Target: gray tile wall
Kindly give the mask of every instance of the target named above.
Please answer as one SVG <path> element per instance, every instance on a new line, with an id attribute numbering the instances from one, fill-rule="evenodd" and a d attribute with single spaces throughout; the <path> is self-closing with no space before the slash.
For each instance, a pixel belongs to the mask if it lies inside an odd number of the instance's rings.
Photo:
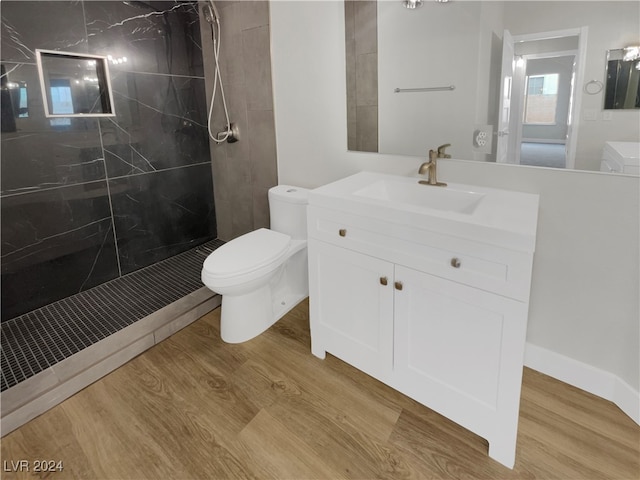
<path id="1" fill-rule="evenodd" d="M 241 137 L 240 142 L 217 145 L 211 142 L 215 199 L 217 210 L 217 228 L 219 239 L 228 240 L 261 227 L 269 227 L 268 189 L 277 184 L 277 168 L 270 53 L 269 1 L 216 1 L 221 17 L 221 44 L 219 61 L 224 88 L 231 121 L 239 125 Z M 214 68 L 213 47 L 209 25 L 201 19 L 201 25 L 204 63 L 207 80 L 207 99 L 212 95 L 212 73 Z M 226 125 L 219 88 L 215 99 L 212 131 L 216 132 L 223 131 Z"/>
<path id="2" fill-rule="evenodd" d="M 1 155 L 1 215 L 2 321 L 97 285 L 217 237 L 210 156 L 206 126 L 205 78 L 202 59 L 197 3 L 166 1 L 136 2 L 97 1 L 2 1 L 1 65 L 3 72 Z M 110 66 L 116 118 L 73 118 L 67 126 L 54 126 L 45 118 L 35 60 L 35 48 L 127 57 L 127 62 Z M 10 83 L 27 84 L 28 117 L 18 116 L 11 102 Z"/>
<path id="3" fill-rule="evenodd" d="M 345 0 L 345 24 L 347 89 L 348 150 L 378 152 L 378 97 L 377 34 L 377 6 L 375 0 Z"/>

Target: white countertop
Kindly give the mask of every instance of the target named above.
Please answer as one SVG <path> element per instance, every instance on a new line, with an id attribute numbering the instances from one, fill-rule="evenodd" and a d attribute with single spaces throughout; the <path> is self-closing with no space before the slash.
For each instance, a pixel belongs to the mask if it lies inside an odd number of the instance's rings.
<path id="1" fill-rule="evenodd" d="M 309 191 L 309 205 L 323 207 L 381 219 L 393 223 L 415 227 L 522 251 L 533 252 L 535 248 L 539 195 L 462 184 L 450 183 L 445 187 L 420 185 L 420 189 L 444 189 L 484 195 L 471 213 L 463 213 L 407 202 L 363 196 L 355 193 L 377 182 L 384 181 L 396 182 L 415 190 L 415 185 L 422 178 L 391 175 L 364 171 Z"/>

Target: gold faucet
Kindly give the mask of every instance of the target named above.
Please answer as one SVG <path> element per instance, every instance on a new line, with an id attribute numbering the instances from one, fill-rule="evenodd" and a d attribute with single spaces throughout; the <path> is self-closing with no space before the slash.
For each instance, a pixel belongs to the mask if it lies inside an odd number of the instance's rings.
<path id="1" fill-rule="evenodd" d="M 451 144 L 445 144 L 440 146 L 437 149 L 437 157 L 440 158 L 451 158 L 451 155 L 444 152 L 446 148 L 451 146 Z"/>
<path id="2" fill-rule="evenodd" d="M 451 158 L 450 154 L 445 154 L 444 149 L 451 144 L 446 144 L 437 148 L 437 150 L 429 150 L 429 162 L 422 163 L 417 172 L 421 175 L 427 174 L 427 180 L 420 180 L 419 183 L 423 185 L 440 186 L 445 186 L 448 184 L 437 181 L 437 158 Z"/>

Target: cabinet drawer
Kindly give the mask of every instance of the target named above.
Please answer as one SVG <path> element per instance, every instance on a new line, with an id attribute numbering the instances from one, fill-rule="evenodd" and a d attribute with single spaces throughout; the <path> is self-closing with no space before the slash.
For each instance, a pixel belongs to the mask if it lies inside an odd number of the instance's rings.
<path id="1" fill-rule="evenodd" d="M 324 208 L 308 206 L 308 230 L 309 236 L 332 244 L 363 253 L 464 284 L 523 301 L 528 301 L 530 286 L 532 255 L 466 239 L 427 230 L 382 222 L 372 218 L 358 216 Z"/>

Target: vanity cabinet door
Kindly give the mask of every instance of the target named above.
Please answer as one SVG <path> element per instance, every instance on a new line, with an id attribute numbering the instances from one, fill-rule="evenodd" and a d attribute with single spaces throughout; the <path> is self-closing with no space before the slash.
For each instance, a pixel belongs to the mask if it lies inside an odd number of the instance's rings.
<path id="1" fill-rule="evenodd" d="M 403 282 L 403 289 L 395 294 L 394 386 L 399 390 L 492 441 L 508 445 L 507 458 L 515 451 L 515 435 L 517 426 L 526 324 L 526 304 L 404 267 L 396 266 L 396 281 Z M 500 437 L 492 437 L 486 433 L 500 431 Z"/>
<path id="2" fill-rule="evenodd" d="M 310 288 L 310 322 L 313 354 L 323 359 L 327 351 L 361 370 L 383 381 L 391 374 L 393 349 L 393 264 L 379 259 L 338 247 L 310 238 L 308 244 Z"/>

